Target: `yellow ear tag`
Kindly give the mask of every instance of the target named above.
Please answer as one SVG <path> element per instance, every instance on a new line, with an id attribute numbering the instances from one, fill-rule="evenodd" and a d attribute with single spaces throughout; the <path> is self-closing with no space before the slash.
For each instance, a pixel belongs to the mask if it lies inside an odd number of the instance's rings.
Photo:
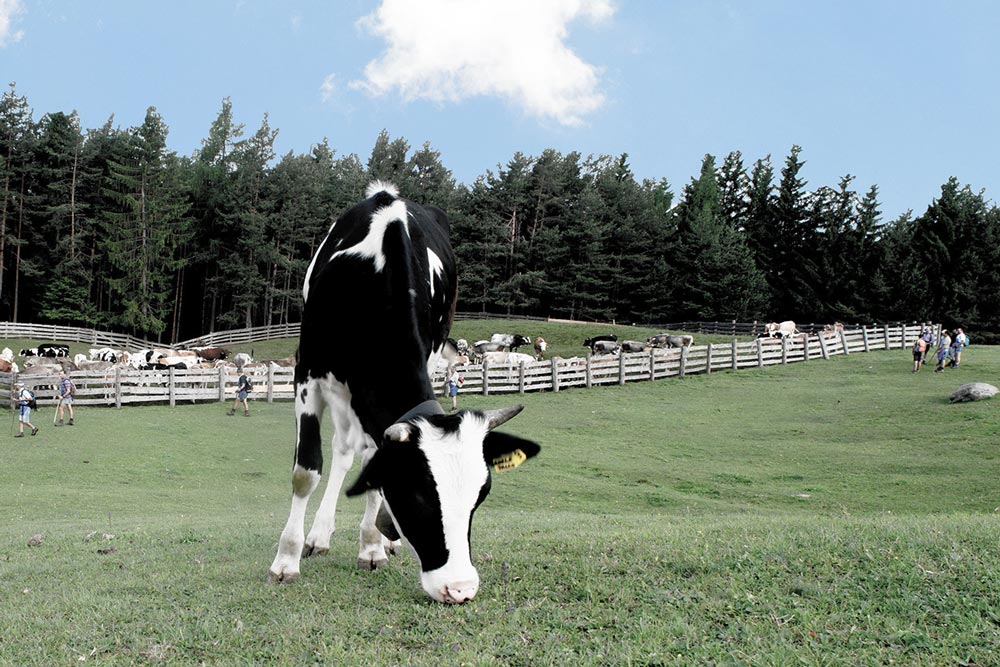
<path id="1" fill-rule="evenodd" d="M 527 456 L 522 450 L 518 449 L 511 452 L 500 456 L 492 460 L 494 468 L 497 473 L 505 472 L 513 469 L 517 467 L 527 460 Z"/>

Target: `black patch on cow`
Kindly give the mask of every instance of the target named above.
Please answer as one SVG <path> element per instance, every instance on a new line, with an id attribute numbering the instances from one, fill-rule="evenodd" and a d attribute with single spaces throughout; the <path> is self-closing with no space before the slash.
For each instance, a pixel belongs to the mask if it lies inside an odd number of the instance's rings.
<path id="1" fill-rule="evenodd" d="M 295 457 L 295 461 L 301 468 L 322 472 L 323 457 L 322 452 L 322 445 L 319 419 L 317 415 L 309 414 L 302 414 L 300 418 L 299 435 Z"/>
<path id="2" fill-rule="evenodd" d="M 308 388 L 304 386 L 301 390 L 300 395 L 300 401 L 304 403 L 305 403 L 308 393 Z"/>

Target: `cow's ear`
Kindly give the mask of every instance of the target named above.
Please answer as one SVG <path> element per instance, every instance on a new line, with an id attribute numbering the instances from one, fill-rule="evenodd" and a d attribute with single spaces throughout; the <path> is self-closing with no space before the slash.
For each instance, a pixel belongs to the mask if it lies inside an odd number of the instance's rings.
<path id="1" fill-rule="evenodd" d="M 538 454 L 541 447 L 535 442 L 512 435 L 500 432 L 492 431 L 487 434 L 483 444 L 485 461 L 488 465 L 492 465 L 497 472 L 504 472 L 518 466 L 526 460 Z"/>
<path id="2" fill-rule="evenodd" d="M 384 483 L 384 472 L 385 466 L 384 462 L 383 449 L 379 449 L 371 459 L 364 467 L 356 481 L 346 490 L 345 494 L 349 497 L 357 496 L 370 490 L 380 489 Z"/>

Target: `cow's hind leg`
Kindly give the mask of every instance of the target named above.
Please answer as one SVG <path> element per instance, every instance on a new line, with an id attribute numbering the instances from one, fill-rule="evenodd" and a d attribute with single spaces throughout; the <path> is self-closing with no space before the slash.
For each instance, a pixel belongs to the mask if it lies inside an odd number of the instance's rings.
<path id="1" fill-rule="evenodd" d="M 335 513 L 340 491 L 353 462 L 357 441 L 365 438 L 357 419 L 352 420 L 346 412 L 347 401 L 340 405 L 334 403 L 331 418 L 334 429 L 332 444 L 332 459 L 329 477 L 324 495 L 310 531 L 306 539 L 302 555 L 306 557 L 323 554 L 328 551 L 331 537 L 335 530 Z"/>
<path id="2" fill-rule="evenodd" d="M 309 380 L 296 386 L 296 397 L 295 402 L 297 439 L 292 478 L 292 500 L 290 513 L 280 539 L 277 554 L 268 572 L 268 581 L 288 583 L 299 577 L 300 560 L 304 544 L 304 519 L 309 498 L 318 485 L 321 478 L 322 462 L 322 447 L 319 424 L 325 404 L 318 381 Z"/>

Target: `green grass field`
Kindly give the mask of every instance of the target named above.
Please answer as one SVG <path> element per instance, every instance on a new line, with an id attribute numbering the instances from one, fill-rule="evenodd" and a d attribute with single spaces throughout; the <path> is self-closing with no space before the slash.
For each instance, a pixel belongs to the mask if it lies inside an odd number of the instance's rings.
<path id="1" fill-rule="evenodd" d="M 993 665 L 1000 650 L 1000 403 L 948 404 L 947 396 L 963 381 L 998 382 L 1000 348 L 971 346 L 960 370 L 911 374 L 908 351 L 876 352 L 793 365 L 552 394 L 460 398 L 461 407 L 494 407 L 519 400 L 527 409 L 504 428 L 540 442 L 542 453 L 515 471 L 499 475 L 473 526 L 473 556 L 483 581 L 477 599 L 458 608 L 435 604 L 420 591 L 414 558 L 406 553 L 375 574 L 354 570 L 362 500 L 342 498 L 330 554 L 304 561 L 299 583 L 268 587 L 264 579 L 289 508 L 293 429 L 291 404 L 254 402 L 252 418 L 226 417 L 224 404 L 79 409 L 75 427 L 53 428 L 51 408 L 35 413 L 40 435 L 16 440 L 13 415 L 0 448 L 0 504 L 7 520 L 0 524 L 0 665 L 306 664 L 362 665 Z M 44 537 L 40 546 L 27 546 L 35 533 Z"/>

